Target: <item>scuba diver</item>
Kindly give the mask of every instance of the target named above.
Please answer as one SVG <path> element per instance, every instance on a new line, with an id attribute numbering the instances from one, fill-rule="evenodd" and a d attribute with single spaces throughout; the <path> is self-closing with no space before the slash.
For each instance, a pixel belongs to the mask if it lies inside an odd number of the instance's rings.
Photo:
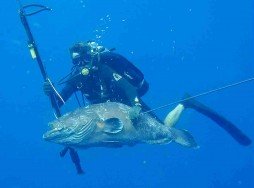
<path id="1" fill-rule="evenodd" d="M 101 103 L 109 101 L 114 102 L 120 102 L 133 107 L 132 116 L 134 120 L 141 110 L 146 111 L 151 110 L 140 98 L 149 90 L 149 85 L 145 79 L 143 73 L 129 61 L 124 57 L 112 51 L 115 49 L 108 49 L 91 40 L 87 42 L 79 42 L 73 45 L 70 49 L 70 53 L 73 65 L 71 73 L 61 80 L 60 80 L 59 84 L 65 84 L 59 96 L 56 96 L 58 106 L 61 107 L 74 93 L 77 98 L 76 92 L 80 90 L 83 103 L 85 104 L 84 99 L 86 99 L 92 104 Z M 44 92 L 47 95 L 54 93 L 52 84 L 50 82 L 46 81 L 43 86 Z M 160 119 L 153 113 L 149 113 L 155 118 Z M 78 102 L 80 104 L 79 99 Z"/>

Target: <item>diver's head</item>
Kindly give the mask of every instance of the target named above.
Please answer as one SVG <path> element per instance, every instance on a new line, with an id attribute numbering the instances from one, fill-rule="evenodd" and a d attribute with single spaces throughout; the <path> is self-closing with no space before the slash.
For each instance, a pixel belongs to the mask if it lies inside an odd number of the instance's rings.
<path id="1" fill-rule="evenodd" d="M 76 65 L 81 65 L 88 64 L 91 60 L 91 48 L 88 44 L 83 42 L 80 42 L 75 44 L 70 48 L 70 52 L 73 64 Z"/>
<path id="2" fill-rule="evenodd" d="M 70 48 L 70 50 L 72 61 L 74 65 L 84 65 L 88 64 L 92 62 L 94 56 L 101 52 L 105 49 L 104 47 L 97 45 L 99 44 L 93 41 L 89 41 L 87 42 L 79 42 L 73 45 L 74 46 Z"/>

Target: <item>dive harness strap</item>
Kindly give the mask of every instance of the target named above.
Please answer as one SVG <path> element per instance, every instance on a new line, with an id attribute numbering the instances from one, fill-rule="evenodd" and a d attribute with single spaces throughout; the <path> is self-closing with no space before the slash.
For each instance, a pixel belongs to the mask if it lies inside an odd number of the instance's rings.
<path id="1" fill-rule="evenodd" d="M 36 44 L 30 28 L 29 24 L 27 20 L 27 16 L 32 16 L 43 11 L 51 11 L 51 9 L 47 7 L 42 5 L 36 4 L 25 5 L 23 6 L 20 0 L 17 0 L 19 4 L 20 8 L 19 9 L 19 15 L 22 23 L 25 29 L 28 39 L 28 46 L 32 59 L 36 60 L 38 64 L 41 73 L 45 82 L 50 82 L 48 83 L 52 84 L 48 76 L 44 66 L 40 55 Z M 70 156 L 79 174 L 83 173 L 83 171 L 81 167 L 79 158 L 78 154 L 74 149 L 69 147 L 65 147 L 63 151 L 65 151 L 65 153 L 69 150 L 70 150 Z M 54 93 L 50 94 L 49 99 L 50 97 L 51 106 L 54 108 L 56 117 L 61 117 L 61 114 L 60 109 L 57 102 L 56 97 L 60 97 L 61 101 L 62 100 L 61 96 L 59 94 L 55 89 L 53 86 L 54 90 Z M 27 14 L 25 10 L 29 8 L 38 8 L 38 10 L 28 13 Z M 62 155 L 61 151 L 60 156 L 62 157 L 66 154 Z"/>

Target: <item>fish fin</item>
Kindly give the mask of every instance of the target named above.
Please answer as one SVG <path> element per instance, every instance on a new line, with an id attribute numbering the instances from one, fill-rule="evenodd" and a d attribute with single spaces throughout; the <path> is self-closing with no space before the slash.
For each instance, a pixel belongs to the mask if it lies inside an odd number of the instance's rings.
<path id="1" fill-rule="evenodd" d="M 173 141 L 183 146 L 191 148 L 198 148 L 198 146 L 194 138 L 187 130 L 183 130 L 174 128 L 169 129 L 171 130 L 173 138 Z"/>
<path id="2" fill-rule="evenodd" d="M 171 140 L 173 139 L 164 138 L 166 139 L 154 140 L 148 140 L 144 143 L 153 144 L 160 144 L 161 145 L 168 144 L 173 141 Z"/>
<path id="3" fill-rule="evenodd" d="M 115 118 L 109 118 L 111 119 L 107 119 L 103 121 L 104 125 L 104 129 L 102 130 L 106 133 L 113 134 L 120 133 L 118 132 L 122 131 L 123 127 L 123 123 L 119 120 L 121 119 Z"/>

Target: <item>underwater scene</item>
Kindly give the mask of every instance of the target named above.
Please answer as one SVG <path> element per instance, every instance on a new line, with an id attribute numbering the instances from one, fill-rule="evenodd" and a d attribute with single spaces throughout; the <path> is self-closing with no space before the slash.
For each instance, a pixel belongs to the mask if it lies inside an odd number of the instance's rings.
<path id="1" fill-rule="evenodd" d="M 0 95 L 0 187 L 7 188 L 164 188 L 172 187 L 179 188 L 193 187 L 200 188 L 254 188 L 254 150 L 252 141 L 254 136 L 254 2 L 250 0 L 240 1 L 218 0 L 199 0 L 195 1 L 183 0 L 106 0 L 16 0 L 2 2 L 0 8 L 0 50 L 1 54 Z"/>

